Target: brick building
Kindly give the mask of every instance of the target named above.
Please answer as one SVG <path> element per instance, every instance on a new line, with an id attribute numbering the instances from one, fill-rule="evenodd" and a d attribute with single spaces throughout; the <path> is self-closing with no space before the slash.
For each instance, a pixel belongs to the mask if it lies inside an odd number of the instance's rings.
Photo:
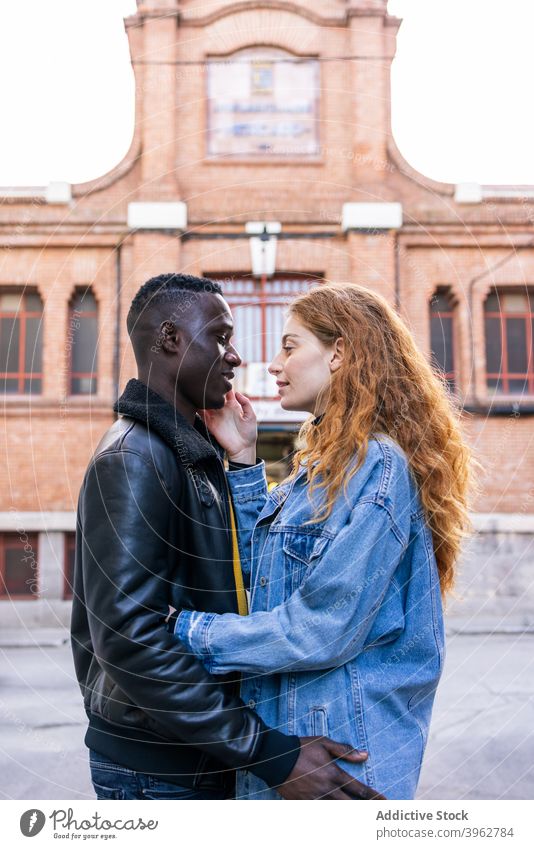
<path id="1" fill-rule="evenodd" d="M 263 455 L 272 461 L 273 476 L 281 469 L 276 463 L 290 448 L 299 418 L 280 411 L 264 368 L 275 347 L 285 298 L 323 278 L 361 282 L 386 296 L 407 320 L 423 350 L 445 371 L 463 414 L 464 428 L 485 470 L 474 522 L 482 533 L 468 559 L 466 593 L 488 612 L 525 612 L 532 560 L 527 559 L 534 528 L 534 456 L 531 415 L 534 411 L 533 308 L 528 298 L 534 284 L 534 187 L 439 184 L 412 169 L 397 150 L 390 129 L 390 72 L 400 20 L 387 15 L 387 0 L 177 0 L 145 0 L 125 23 L 136 81 L 136 125 L 129 153 L 113 171 L 87 184 L 0 190 L 0 375 L 3 404 L 0 500 L 0 622 L 5 625 L 66 622 L 69 614 L 69 575 L 78 488 L 92 451 L 113 418 L 111 408 L 118 391 L 135 372 L 124 320 L 133 294 L 150 275 L 171 269 L 220 279 L 237 319 L 237 343 L 245 359 L 238 385 L 258 401 Z"/>

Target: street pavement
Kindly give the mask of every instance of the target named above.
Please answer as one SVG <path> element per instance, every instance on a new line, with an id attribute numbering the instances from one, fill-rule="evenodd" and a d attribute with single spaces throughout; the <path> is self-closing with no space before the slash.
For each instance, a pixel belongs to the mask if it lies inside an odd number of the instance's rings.
<path id="1" fill-rule="evenodd" d="M 432 725 L 418 792 L 420 799 L 534 799 L 534 633 L 486 634 L 449 633 L 446 664 L 435 704 Z M 49 630 L 26 635 L 22 639 L 14 633 L 0 632 L 0 799 L 76 800 L 94 798 L 88 770 L 87 751 L 83 743 L 86 721 L 66 633 Z"/>

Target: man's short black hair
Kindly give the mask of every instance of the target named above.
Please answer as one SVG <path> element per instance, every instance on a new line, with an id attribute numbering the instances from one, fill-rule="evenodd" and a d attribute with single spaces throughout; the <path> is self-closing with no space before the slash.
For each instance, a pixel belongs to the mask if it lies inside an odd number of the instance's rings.
<path id="1" fill-rule="evenodd" d="M 191 297 L 188 293 L 199 295 L 203 293 L 217 294 L 222 295 L 222 289 L 217 283 L 207 278 L 177 273 L 165 273 L 156 276 L 145 282 L 138 291 L 131 304 L 127 319 L 127 328 L 130 335 L 143 312 L 149 308 L 168 302 L 173 302 L 177 315 L 191 302 Z"/>

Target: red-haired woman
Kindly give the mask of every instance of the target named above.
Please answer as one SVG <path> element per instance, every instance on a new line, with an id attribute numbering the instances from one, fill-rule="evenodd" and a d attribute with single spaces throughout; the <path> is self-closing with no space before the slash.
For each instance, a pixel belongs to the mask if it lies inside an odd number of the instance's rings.
<path id="1" fill-rule="evenodd" d="M 428 734 L 432 706 L 444 659 L 442 599 L 451 588 L 462 538 L 468 528 L 467 501 L 469 454 L 443 383 L 435 376 L 403 322 L 382 297 L 358 285 L 325 283 L 297 298 L 290 306 L 280 350 L 268 369 L 276 377 L 283 409 L 311 413 L 302 427 L 290 478 L 268 493 L 263 462 L 256 461 L 256 418 L 245 395 L 230 393 L 224 409 L 205 413 L 206 424 L 228 454 L 231 466 L 227 474 L 237 521 L 242 570 L 251 593 L 250 615 L 180 612 L 174 632 L 213 674 L 242 673 L 242 697 L 272 726 L 299 736 L 327 735 L 370 753 L 365 763 L 343 765 L 348 771 L 392 800 L 414 797 Z M 278 796 L 259 779 L 246 772 L 238 774 L 238 798 L 267 799 Z"/>

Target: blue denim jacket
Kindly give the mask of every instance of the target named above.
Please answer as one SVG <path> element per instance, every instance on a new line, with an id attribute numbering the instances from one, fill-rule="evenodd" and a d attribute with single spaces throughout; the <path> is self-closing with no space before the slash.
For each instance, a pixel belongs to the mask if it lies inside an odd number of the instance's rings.
<path id="1" fill-rule="evenodd" d="M 341 492 L 327 521 L 317 524 L 306 524 L 313 512 L 306 485 L 305 469 L 292 481 L 267 492 L 264 463 L 227 474 L 239 527 L 239 547 L 245 579 L 251 590 L 251 615 L 181 612 L 174 632 L 214 675 L 242 671 L 242 697 L 269 725 L 291 735 L 325 735 L 370 753 L 364 764 L 341 764 L 345 770 L 391 799 L 414 798 L 429 728 L 433 701 L 444 658 L 444 628 L 438 576 L 431 535 L 405 455 L 395 441 L 381 434 L 370 440 L 365 462 L 349 481 L 346 496 Z M 238 798 L 269 799 L 281 797 L 248 771 L 238 774 Z"/>

